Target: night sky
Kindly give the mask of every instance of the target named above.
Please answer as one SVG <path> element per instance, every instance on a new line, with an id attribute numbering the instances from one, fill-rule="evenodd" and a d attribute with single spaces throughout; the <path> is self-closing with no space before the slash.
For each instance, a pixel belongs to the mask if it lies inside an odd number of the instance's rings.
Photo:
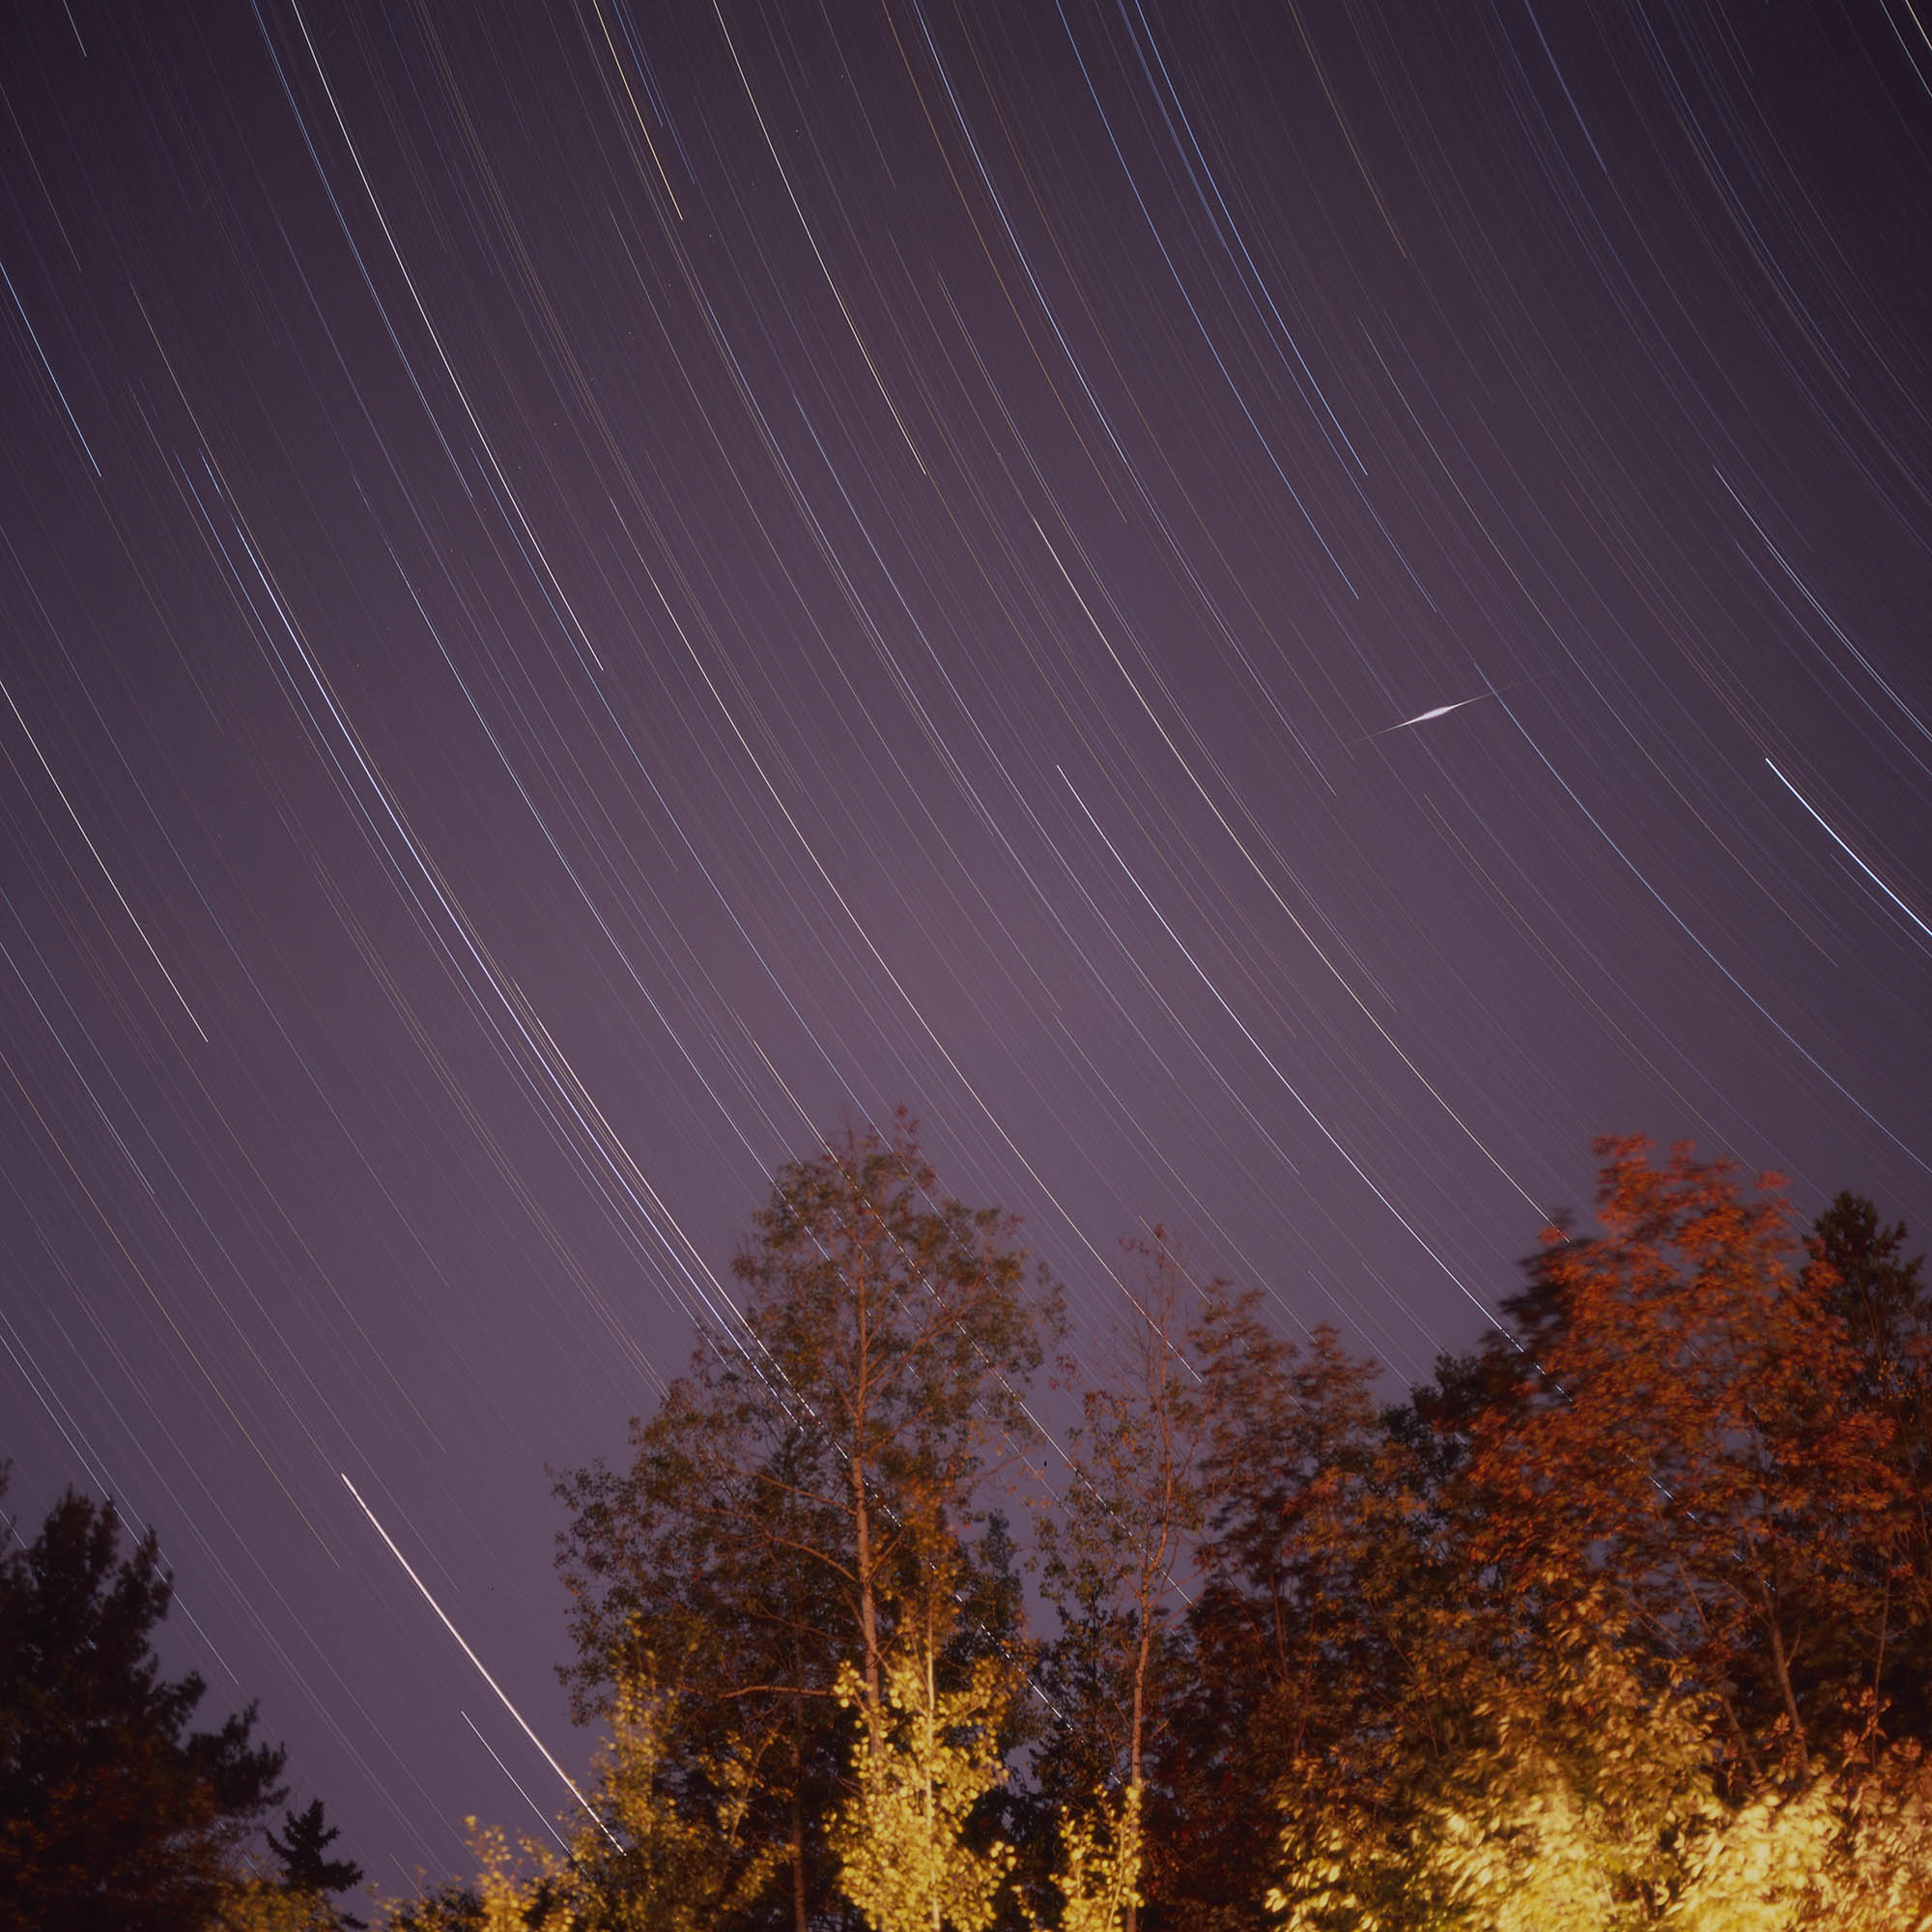
<path id="1" fill-rule="evenodd" d="M 1015 1209 L 1090 1338 L 1116 1303 L 1119 1238 L 1161 1219 L 1212 1269 L 1263 1286 L 1285 1334 L 1328 1320 L 1405 1382 L 1477 1337 L 1550 1209 L 1590 1200 L 1593 1134 L 1637 1129 L 1789 1175 L 1806 1213 L 1844 1185 L 1932 1230 L 1932 40 L 1911 0 L 1648 5 L 929 0 L 124 5 L 35 0 L 0 42 L 0 1438 L 22 1533 L 70 1481 L 157 1525 L 179 1586 L 167 1655 L 210 1678 L 212 1715 L 251 1698 L 377 1882 L 462 1865 L 465 1812 L 535 1829 L 567 1796 L 355 1505 L 345 1473 L 499 1683 L 566 1763 L 585 1760 L 552 1672 L 566 1647 L 548 1473 L 609 1451 L 677 1368 L 777 1164 L 907 1102 L 951 1190 Z"/>

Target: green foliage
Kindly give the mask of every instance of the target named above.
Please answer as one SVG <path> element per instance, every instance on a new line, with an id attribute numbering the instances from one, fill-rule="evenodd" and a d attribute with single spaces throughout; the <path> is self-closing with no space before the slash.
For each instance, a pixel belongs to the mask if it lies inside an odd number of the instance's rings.
<path id="1" fill-rule="evenodd" d="M 0 1558 L 0 1928 L 30 1932 L 201 1932 L 237 1880 L 238 1853 L 265 1812 L 281 1800 L 282 1750 L 253 1743 L 253 1705 L 212 1730 L 189 1730 L 206 1687 L 198 1675 L 163 1680 L 152 1642 L 172 1595 L 152 1529 L 124 1556 L 115 1509 L 70 1492 L 54 1506 L 32 1546 Z"/>

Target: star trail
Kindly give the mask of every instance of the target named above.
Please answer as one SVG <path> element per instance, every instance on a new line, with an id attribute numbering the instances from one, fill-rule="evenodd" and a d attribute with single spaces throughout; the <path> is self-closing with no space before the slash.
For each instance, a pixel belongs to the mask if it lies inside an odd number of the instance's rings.
<path id="1" fill-rule="evenodd" d="M 549 1470 L 611 1452 L 733 1296 L 727 1263 L 779 1163 L 905 1101 L 948 1187 L 1010 1208 L 1066 1289 L 1076 1351 L 1120 1296 L 1119 1240 L 1163 1221 L 1295 1333 L 1325 1320 L 1405 1383 L 1481 1333 L 1550 1211 L 1588 1201 L 1593 1134 L 1639 1130 L 1788 1175 L 1806 1212 L 1852 1186 L 1925 1235 L 1932 1216 L 1932 37 L 1908 0 L 1724 5 L 919 0 L 67 4 L 0 28 L 0 1445 L 21 1531 L 71 1482 L 157 1525 L 180 1593 L 167 1640 L 228 1709 L 250 1698 L 378 1884 L 460 1865 L 464 1815 L 557 1809 L 589 1744 L 566 1719 Z"/>

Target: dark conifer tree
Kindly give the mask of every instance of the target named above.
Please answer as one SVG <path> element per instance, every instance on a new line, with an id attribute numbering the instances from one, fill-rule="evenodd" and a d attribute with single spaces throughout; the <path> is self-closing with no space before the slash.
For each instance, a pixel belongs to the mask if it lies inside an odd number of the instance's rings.
<path id="1" fill-rule="evenodd" d="M 339 1828 L 325 1826 L 323 1801 L 315 1798 L 300 1814 L 286 1811 L 283 1833 L 267 1833 L 268 1843 L 282 1867 L 284 1888 L 318 1897 L 348 1890 L 361 1882 L 363 1869 L 352 1860 L 327 1858 L 327 1848 L 339 1835 Z M 338 1923 L 360 1932 L 363 1921 L 338 1910 L 335 1915 Z"/>
<path id="2" fill-rule="evenodd" d="M 31 1547 L 0 1557 L 0 1929 L 23 1932 L 203 1932 L 230 1878 L 232 1854 L 281 1798 L 282 1749 L 255 1744 L 253 1704 L 211 1731 L 188 1729 L 206 1688 L 198 1674 L 164 1680 L 153 1643 L 172 1595 L 152 1529 L 124 1555 L 115 1507 L 70 1492 L 54 1507 Z"/>

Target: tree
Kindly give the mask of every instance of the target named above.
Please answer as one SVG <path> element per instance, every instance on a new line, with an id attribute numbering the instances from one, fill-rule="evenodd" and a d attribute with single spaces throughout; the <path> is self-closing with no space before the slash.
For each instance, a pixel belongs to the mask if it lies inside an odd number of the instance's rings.
<path id="1" fill-rule="evenodd" d="M 1038 1574 L 1061 1628 L 1030 1646 L 1008 1537 L 981 1495 L 987 1470 L 1020 1439 L 1022 1390 L 1058 1311 L 1049 1286 L 1030 1303 L 1010 1222 L 940 1197 L 903 1120 L 890 1140 L 854 1134 L 781 1172 L 736 1269 L 748 1292 L 743 1321 L 710 1335 L 653 1418 L 634 1426 L 632 1465 L 565 1481 L 579 1710 L 619 1712 L 641 1667 L 662 1670 L 651 1746 L 631 1771 L 637 1809 L 524 1882 L 497 1847 L 473 1889 L 445 1894 L 420 1924 L 595 1928 L 655 1923 L 849 1928 L 852 1903 L 878 1932 L 1003 1932 L 1043 1920 L 1065 1932 L 1479 1932 L 1932 1925 L 1932 1302 L 1899 1228 L 1856 1195 L 1836 1199 L 1802 1242 L 1780 1183 L 1632 1138 L 1602 1141 L 1595 1228 L 1549 1226 L 1496 1335 L 1379 1413 L 1375 1368 L 1325 1328 L 1293 1345 L 1272 1332 L 1259 1296 L 1209 1284 L 1184 1325 L 1185 1269 L 1159 1236 L 1070 1440 L 1068 1479 L 1037 1521 Z M 683 1869 L 745 1882 L 717 1895 Z M 1024 1747 L 1021 1713 L 1050 1711 Z"/>
<path id="2" fill-rule="evenodd" d="M 1097 1814 L 1062 1810 L 1054 1882 L 1061 1894 L 1060 1932 L 1113 1932 L 1145 1903 L 1138 1887 L 1145 1855 L 1142 1786 L 1131 1783 L 1116 1800 L 1101 1804 Z"/>
<path id="3" fill-rule="evenodd" d="M 703 1816 L 685 1813 L 663 1790 L 659 1775 L 678 1723 L 677 1699 L 651 1682 L 619 1685 L 613 1699 L 611 1730 L 598 1754 L 590 1815 L 579 1808 L 559 1820 L 568 1833 L 566 1855 L 559 1859 L 546 1843 L 526 1837 L 514 1854 L 503 1832 L 469 1821 L 469 1847 L 479 1868 L 472 1882 L 449 1881 L 391 1907 L 384 1922 L 399 1932 L 716 1932 L 763 1889 L 782 1854 L 779 1847 L 748 1847 L 744 1833 L 754 1769 L 724 1764 L 710 1768 L 724 1797 Z"/>
<path id="4" fill-rule="evenodd" d="M 324 1894 L 290 1888 L 260 1876 L 241 1878 L 221 1888 L 213 1917 L 206 1923 L 208 1932 L 340 1932 L 340 1927 L 361 1923 L 337 1913 Z"/>
<path id="5" fill-rule="evenodd" d="M 452 1880 L 425 1888 L 416 1897 L 389 1902 L 384 1916 L 384 1932 L 485 1932 L 489 1924 L 484 1898 L 479 1891 L 460 1881 Z"/>
<path id="6" fill-rule="evenodd" d="M 973 1549 L 982 1474 L 1030 1431 L 1022 1395 L 1059 1316 L 1057 1293 L 1042 1270 L 1031 1284 L 1010 1218 L 942 1195 L 903 1113 L 889 1137 L 853 1131 L 781 1171 L 733 1268 L 747 1294 L 740 1321 L 701 1337 L 691 1366 L 650 1420 L 634 1424 L 631 1468 L 579 1470 L 558 1487 L 573 1515 L 558 1560 L 572 1596 L 579 1709 L 591 1711 L 641 1645 L 709 1717 L 693 1731 L 712 1750 L 757 1756 L 765 1771 L 753 1827 L 787 1842 L 792 1879 L 789 1918 L 800 1932 L 820 1908 L 829 1872 L 822 1836 L 847 1748 L 834 1698 L 839 1661 L 856 1659 L 864 1748 L 883 1753 L 891 1724 L 884 1664 L 903 1620 L 915 1635 L 931 1613 L 942 1670 L 956 1670 L 961 1607 L 982 1567 Z M 669 1788 L 691 1785 L 675 1762 L 664 1774 Z"/>
<path id="7" fill-rule="evenodd" d="M 1283 1794 L 1305 1792 L 1336 1804 L 1379 1775 L 1379 1754 L 1411 1673 L 1390 1632 L 1392 1593 L 1381 1575 L 1406 1561 L 1407 1532 L 1371 1393 L 1376 1364 L 1349 1355 L 1332 1330 L 1318 1327 L 1304 1349 L 1274 1335 L 1253 1292 L 1211 1298 L 1195 1325 L 1188 1350 L 1204 1376 L 1206 1522 L 1195 1559 L 1200 1584 L 1186 1622 L 1192 1658 L 1156 1749 L 1147 1832 L 1162 1848 L 1148 1863 L 1148 1924 L 1258 1928 L 1268 1922 L 1264 1907 Z"/>
<path id="8" fill-rule="evenodd" d="M 1286 1872 L 1275 1901 L 1294 1932 L 1506 1932 L 1515 1927 L 1877 1928 L 1932 1922 L 1932 1833 L 1921 1747 L 1929 1675 L 1918 1579 L 1925 1474 L 1910 1444 L 1927 1321 L 1917 1269 L 1867 1203 L 1842 1195 L 1812 1229 L 1805 1267 L 1777 1178 L 1747 1187 L 1729 1167 L 1624 1138 L 1600 1143 L 1599 1231 L 1548 1228 L 1522 1291 L 1502 1305 L 1512 1332 L 1438 1366 L 1438 1378 L 1384 1422 L 1408 1461 L 1423 1564 L 1399 1596 L 1429 1589 L 1435 1608 L 1410 1622 L 1388 1691 L 1386 1775 L 1356 1795 L 1284 1784 Z"/>
<path id="9" fill-rule="evenodd" d="M 1850 1405 L 1877 1415 L 1889 1431 L 1885 1456 L 1894 1486 L 1892 1508 L 1866 1518 L 1858 1562 L 1867 1614 L 1859 1641 L 1837 1647 L 1836 1673 L 1867 1690 L 1895 1734 L 1932 1737 L 1932 1296 L 1923 1280 L 1924 1257 L 1906 1258 L 1907 1230 L 1903 1222 L 1888 1227 L 1869 1199 L 1842 1191 L 1814 1222 L 1804 1243 L 1809 1257 L 1806 1284 L 1843 1326 L 1853 1350 L 1855 1375 Z"/>
<path id="10" fill-rule="evenodd" d="M 840 1887 L 877 1932 L 990 1932 L 1013 1853 L 1003 1841 L 977 1847 L 969 1834 L 972 1812 L 1006 1776 L 999 1736 L 1009 1687 L 999 1659 L 982 1659 L 960 1690 L 943 1690 L 938 1681 L 936 1646 L 929 1629 L 923 1643 L 898 1646 L 885 1663 L 885 1727 L 876 1742 L 863 1680 L 849 1663 L 839 1673 L 840 1701 L 861 1715 L 857 1790 L 842 1807 L 832 1840 L 840 1861 Z"/>
<path id="11" fill-rule="evenodd" d="M 1923 1406 L 1932 1373 L 1932 1298 L 1923 1280 L 1924 1256 L 1905 1259 L 1908 1231 L 1902 1222 L 1887 1228 L 1870 1200 L 1842 1190 L 1814 1222 L 1805 1243 L 1814 1267 L 1827 1272 L 1821 1282 L 1827 1306 L 1844 1324 L 1858 1357 L 1861 1394 L 1869 1402 L 1906 1417 Z"/>
<path id="12" fill-rule="evenodd" d="M 1105 1348 L 1106 1379 L 1083 1394 L 1082 1419 L 1069 1438 L 1067 1480 L 1053 1508 L 1040 1511 L 1037 1530 L 1044 1593 L 1058 1610 L 1062 1630 L 1042 1658 L 1042 1675 L 1057 1719 L 1038 1765 L 1042 1791 L 1063 1814 L 1094 1806 L 1099 1814 L 1080 1826 L 1063 1825 L 1063 1917 L 1085 1918 L 1095 1927 L 1137 1927 L 1148 1737 L 1158 1724 L 1178 1647 L 1172 1609 L 1182 1598 L 1174 1574 L 1203 1520 L 1202 1454 L 1209 1417 L 1187 1349 L 1186 1266 L 1158 1226 L 1149 1241 L 1125 1244 L 1141 1264 L 1128 1303 Z"/>
<path id="13" fill-rule="evenodd" d="M 920 1153 L 911 1122 L 901 1115 L 892 1140 L 850 1132 L 822 1155 L 785 1169 L 733 1269 L 751 1294 L 744 1321 L 757 1352 L 745 1357 L 772 1404 L 810 1416 L 832 1449 L 827 1467 L 808 1467 L 802 1488 L 761 1467 L 759 1480 L 790 1489 L 832 1534 L 808 1552 L 840 1579 L 856 1624 L 865 1725 L 876 1737 L 886 1721 L 882 1663 L 895 1609 L 936 1567 L 946 1568 L 973 1515 L 973 1495 L 989 1449 L 1027 1434 L 1022 1390 L 1040 1360 L 1039 1315 L 1025 1293 L 1025 1259 L 1009 1217 L 935 1195 L 936 1178 Z"/>
<path id="14" fill-rule="evenodd" d="M 570 1590 L 577 1662 L 566 1674 L 580 1722 L 610 1716 L 628 1686 L 660 1686 L 677 1716 L 656 1760 L 655 1778 L 687 1817 L 701 1817 L 727 1796 L 715 1768 L 730 1764 L 758 1767 L 742 1831 L 751 1845 L 782 1845 L 791 1878 L 781 1918 L 802 1927 L 823 1904 L 833 1878 L 824 1827 L 837 1801 L 847 1740 L 833 1691 L 846 1614 L 830 1571 L 810 1559 L 801 1478 L 806 1461 L 825 1454 L 812 1433 L 720 1385 L 717 1360 L 700 1354 L 691 1376 L 673 1384 L 654 1416 L 632 1426 L 633 1462 L 621 1472 L 599 1466 L 576 1472 L 557 1487 L 574 1515 L 560 1545 L 559 1565 Z M 733 1450 L 719 1434 L 742 1428 L 754 1433 Z M 737 1464 L 758 1454 L 767 1467 L 753 1474 Z"/>
<path id="15" fill-rule="evenodd" d="M 363 1869 L 352 1860 L 327 1858 L 327 1848 L 339 1835 L 339 1829 L 325 1825 L 323 1801 L 317 1798 L 299 1814 L 284 1812 L 284 1833 L 279 1837 L 271 1831 L 266 1834 L 269 1847 L 282 1867 L 282 1889 L 296 1899 L 305 1901 L 320 1923 L 328 1928 L 348 1928 L 348 1932 L 362 1932 L 364 1921 L 327 1903 L 327 1894 L 348 1890 L 360 1883 Z"/>
<path id="16" fill-rule="evenodd" d="M 152 1640 L 170 1605 L 171 1578 L 161 1571 L 153 1529 L 124 1557 L 115 1508 L 70 1492 L 53 1507 L 32 1546 L 0 1558 L 0 1926 L 14 1932 L 201 1932 L 234 1882 L 236 1853 L 266 1811 L 281 1800 L 282 1750 L 253 1743 L 253 1704 L 210 1732 L 187 1728 L 206 1690 L 198 1674 L 164 1681 Z"/>
<path id="17" fill-rule="evenodd" d="M 340 1835 L 338 1828 L 325 1826 L 323 1802 L 318 1797 L 301 1813 L 284 1812 L 284 1833 L 278 1837 L 272 1830 L 266 1834 L 269 1845 L 282 1866 L 285 1889 L 319 1895 L 346 1890 L 357 1885 L 363 1876 L 361 1867 L 353 1861 L 326 1857 L 327 1847 Z M 344 1923 L 355 1926 L 358 1921 L 344 1919 Z"/>
<path id="18" fill-rule="evenodd" d="M 1283 1876 L 1270 1900 L 1285 1932 L 1898 1932 L 1932 1918 L 1932 1816 L 1927 1813 L 1928 1779 L 1917 1750 L 1888 1753 L 1873 1763 L 1788 1778 L 1766 1770 L 1738 1778 L 1717 1703 L 1677 1670 L 1660 1669 L 1640 1633 L 1617 1628 L 1615 1604 L 1601 1594 L 1564 1610 L 1526 1681 L 1498 1684 L 1476 1709 L 1481 1735 L 1437 1767 L 1400 1833 L 1362 1832 L 1360 1819 L 1333 1814 L 1316 1833 L 1290 1825 Z"/>
<path id="19" fill-rule="evenodd" d="M 1859 1355 L 1831 1297 L 1829 1270 L 1794 1266 L 1798 1244 L 1778 1176 L 1746 1189 L 1729 1165 L 1699 1163 L 1683 1144 L 1661 1156 L 1642 1139 L 1600 1141 L 1599 1235 L 1548 1229 L 1524 1291 L 1504 1305 L 1516 1337 L 1489 1352 L 1514 1385 L 1473 1419 L 1471 1453 L 1461 1474 L 1473 1551 L 1522 1624 L 1604 1586 L 1661 1654 L 1684 1658 L 1724 1713 L 1740 1766 L 1748 1773 L 1787 1756 L 1801 1773 L 1817 1747 L 1864 1727 L 1862 1698 L 1883 1643 L 1883 1585 L 1866 1557 L 1869 1523 L 1890 1520 L 1900 1503 L 1891 1421 L 1861 1396 Z"/>
<path id="20" fill-rule="evenodd" d="M 764 1890 L 783 1856 L 782 1847 L 750 1843 L 746 1829 L 759 1776 L 758 1764 L 740 1757 L 710 1761 L 701 1766 L 710 1803 L 681 1807 L 667 1795 L 661 1774 L 679 1745 L 680 1700 L 676 1693 L 648 1681 L 620 1685 L 613 1705 L 611 1734 L 599 1757 L 594 1822 L 580 1813 L 572 1820 L 568 1864 L 550 1867 L 534 1897 L 531 1927 L 569 1927 L 571 1932 L 714 1932 Z"/>

